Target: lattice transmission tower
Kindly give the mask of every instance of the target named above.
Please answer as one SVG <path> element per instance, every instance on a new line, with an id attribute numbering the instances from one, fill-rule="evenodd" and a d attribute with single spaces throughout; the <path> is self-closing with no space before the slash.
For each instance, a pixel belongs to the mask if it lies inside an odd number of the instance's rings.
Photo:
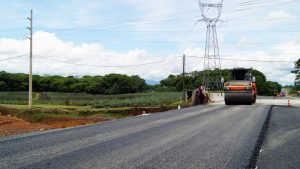
<path id="1" fill-rule="evenodd" d="M 203 79 L 204 86 L 208 89 L 212 91 L 216 91 L 223 90 L 223 85 L 221 82 L 222 73 L 219 70 L 220 73 L 212 75 L 212 71 L 217 69 L 221 70 L 221 65 L 219 49 L 218 41 L 217 32 L 216 26 L 219 21 L 220 23 L 220 18 L 223 4 L 223 0 L 219 0 L 219 2 L 217 3 L 204 3 L 203 0 L 198 0 L 201 12 L 202 19 L 200 21 L 206 22 L 205 23 L 207 27 L 206 36 L 205 50 L 204 59 L 204 66 L 203 70 L 204 74 Z"/>

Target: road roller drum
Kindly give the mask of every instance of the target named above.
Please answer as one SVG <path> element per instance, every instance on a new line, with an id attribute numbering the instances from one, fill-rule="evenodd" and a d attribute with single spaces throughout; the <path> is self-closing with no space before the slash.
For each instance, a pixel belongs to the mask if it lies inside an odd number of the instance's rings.
<path id="1" fill-rule="evenodd" d="M 230 70 L 232 74 L 231 78 L 232 79 L 224 83 L 224 90 L 225 96 L 224 100 L 226 105 L 234 105 L 247 104 L 249 105 L 256 102 L 257 89 L 256 86 L 255 81 L 255 77 L 252 77 L 251 71 L 252 69 L 239 68 L 235 68 L 235 69 Z"/>

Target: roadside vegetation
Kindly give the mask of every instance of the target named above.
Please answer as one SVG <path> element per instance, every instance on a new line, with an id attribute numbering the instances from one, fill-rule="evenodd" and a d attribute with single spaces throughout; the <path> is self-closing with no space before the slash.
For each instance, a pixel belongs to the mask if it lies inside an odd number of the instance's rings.
<path id="1" fill-rule="evenodd" d="M 178 92 L 158 92 L 138 93 L 130 94 L 108 95 L 95 95 L 80 93 L 68 93 L 46 92 L 33 92 L 33 103 L 36 105 L 53 105 L 76 106 L 88 106 L 98 108 L 107 108 L 130 107 L 156 107 L 169 105 L 175 102 L 179 101 L 182 93 Z M 28 101 L 28 92 L 0 92 L 0 104 L 6 104 L 27 105 Z"/>
<path id="2" fill-rule="evenodd" d="M 117 74 L 110 74 L 103 76 L 88 76 L 78 77 L 70 76 L 66 77 L 58 76 L 43 76 L 33 75 L 33 90 L 40 93 L 49 92 L 76 93 L 83 93 L 95 95 L 113 95 L 139 93 L 152 92 L 180 92 L 183 90 L 182 86 L 183 75 L 170 75 L 165 79 L 161 80 L 159 84 L 151 85 L 146 84 L 145 80 L 136 75 L 132 76 Z M 19 73 L 15 74 L 4 72 L 0 72 L 0 91 L 28 91 L 28 75 Z M 196 71 L 185 74 L 185 85 L 187 90 L 193 90 L 203 83 L 203 78 L 205 74 L 209 74 L 211 76 L 218 76 L 222 75 L 226 82 L 230 77 L 230 73 L 227 69 L 221 70 L 217 70 L 211 71 Z M 265 75 L 261 72 L 257 70 L 253 70 L 252 73 L 256 78 L 256 82 L 258 87 L 258 94 L 261 95 L 270 96 L 280 92 L 282 86 L 276 82 L 268 81 Z M 299 86 L 299 75 L 298 75 L 294 86 Z M 299 65 L 298 68 L 296 67 L 293 73 L 299 74 Z M 82 99 L 83 104 L 86 104 L 85 99 Z M 48 93 L 45 97 L 52 97 Z M 84 95 L 89 99 L 90 96 Z M 104 102 L 106 105 L 107 101 Z"/>
<path id="3" fill-rule="evenodd" d="M 180 100 L 182 93 L 176 92 L 160 93 L 162 92 L 137 93 L 133 94 L 111 95 L 96 95 L 75 93 L 37 92 L 33 94 L 34 109 L 28 110 L 27 106 L 28 92 L 0 92 L 0 112 L 4 115 L 9 115 L 18 117 L 31 122 L 48 124 L 57 127 L 66 127 L 112 120 L 142 114 L 143 112 L 148 113 L 160 112 L 176 108 L 179 104 L 184 105 Z"/>
<path id="4" fill-rule="evenodd" d="M 117 94 L 134 93 L 143 92 L 147 89 L 147 85 L 144 80 L 138 76 L 130 76 L 118 74 L 111 74 L 103 76 L 88 76 L 78 77 L 70 76 L 66 77 L 58 76 L 45 76 L 33 75 L 33 90 L 36 92 L 53 92 L 76 93 L 80 93 L 99 94 L 110 95 Z M 28 75 L 21 73 L 9 73 L 2 71 L 0 74 L 0 91 L 28 91 Z"/>
<path id="5" fill-rule="evenodd" d="M 153 86 L 146 84 L 144 79 L 142 79 L 138 76 L 130 76 L 118 74 L 111 74 L 103 76 L 64 77 L 60 76 L 33 76 L 33 109 L 28 110 L 27 106 L 28 102 L 28 75 L 20 73 L 14 73 L 0 72 L 0 111 L 2 114 L 15 116 L 31 122 L 39 122 L 49 124 L 58 127 L 65 127 L 98 122 L 122 118 L 130 116 L 138 115 L 143 113 L 158 112 L 176 108 L 179 104 L 184 105 L 180 100 L 182 93 L 178 92 L 157 92 Z"/>
<path id="6" fill-rule="evenodd" d="M 294 84 L 294 86 L 289 86 L 290 92 L 289 94 L 294 95 L 296 95 L 300 96 L 300 59 L 297 59 L 299 60 L 295 62 L 295 66 L 293 71 L 292 69 L 292 74 L 293 72 L 296 76 Z"/>

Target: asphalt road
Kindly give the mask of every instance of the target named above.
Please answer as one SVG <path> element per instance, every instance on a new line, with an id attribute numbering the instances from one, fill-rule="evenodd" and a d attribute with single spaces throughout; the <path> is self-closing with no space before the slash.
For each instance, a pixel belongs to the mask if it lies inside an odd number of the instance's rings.
<path id="1" fill-rule="evenodd" d="M 254 105 L 226 106 L 222 104 L 201 106 L 155 114 L 147 116 L 139 116 L 111 122 L 68 129 L 42 132 L 0 139 L 0 168 L 102 168 L 156 168 L 160 169 L 169 168 L 245 168 L 248 164 L 250 158 L 261 128 L 271 106 L 259 103 Z"/>
<path id="2" fill-rule="evenodd" d="M 270 124 L 265 141 L 263 147 L 262 145 L 262 150 L 259 156 L 257 164 L 258 168 L 269 169 L 279 169 L 286 168 L 293 169 L 291 168 L 299 169 L 300 167 L 300 108 L 292 108 L 277 106 L 273 108 Z"/>

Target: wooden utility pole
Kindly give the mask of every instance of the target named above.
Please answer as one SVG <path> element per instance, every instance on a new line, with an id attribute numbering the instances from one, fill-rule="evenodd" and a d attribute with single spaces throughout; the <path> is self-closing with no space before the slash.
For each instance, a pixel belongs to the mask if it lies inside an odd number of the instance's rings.
<path id="1" fill-rule="evenodd" d="M 27 30 L 28 28 L 30 32 L 30 36 L 28 38 L 30 41 L 30 53 L 29 74 L 29 91 L 28 108 L 31 109 L 32 107 L 32 53 L 33 55 L 32 50 L 32 44 L 33 38 L 32 34 L 33 30 L 33 12 L 34 11 L 30 10 L 30 17 L 26 18 L 30 21 L 30 27 L 27 27 Z"/>
<path id="2" fill-rule="evenodd" d="M 183 70 L 182 81 L 183 95 L 183 100 L 186 101 L 186 97 L 185 82 L 185 55 L 183 55 Z"/>

